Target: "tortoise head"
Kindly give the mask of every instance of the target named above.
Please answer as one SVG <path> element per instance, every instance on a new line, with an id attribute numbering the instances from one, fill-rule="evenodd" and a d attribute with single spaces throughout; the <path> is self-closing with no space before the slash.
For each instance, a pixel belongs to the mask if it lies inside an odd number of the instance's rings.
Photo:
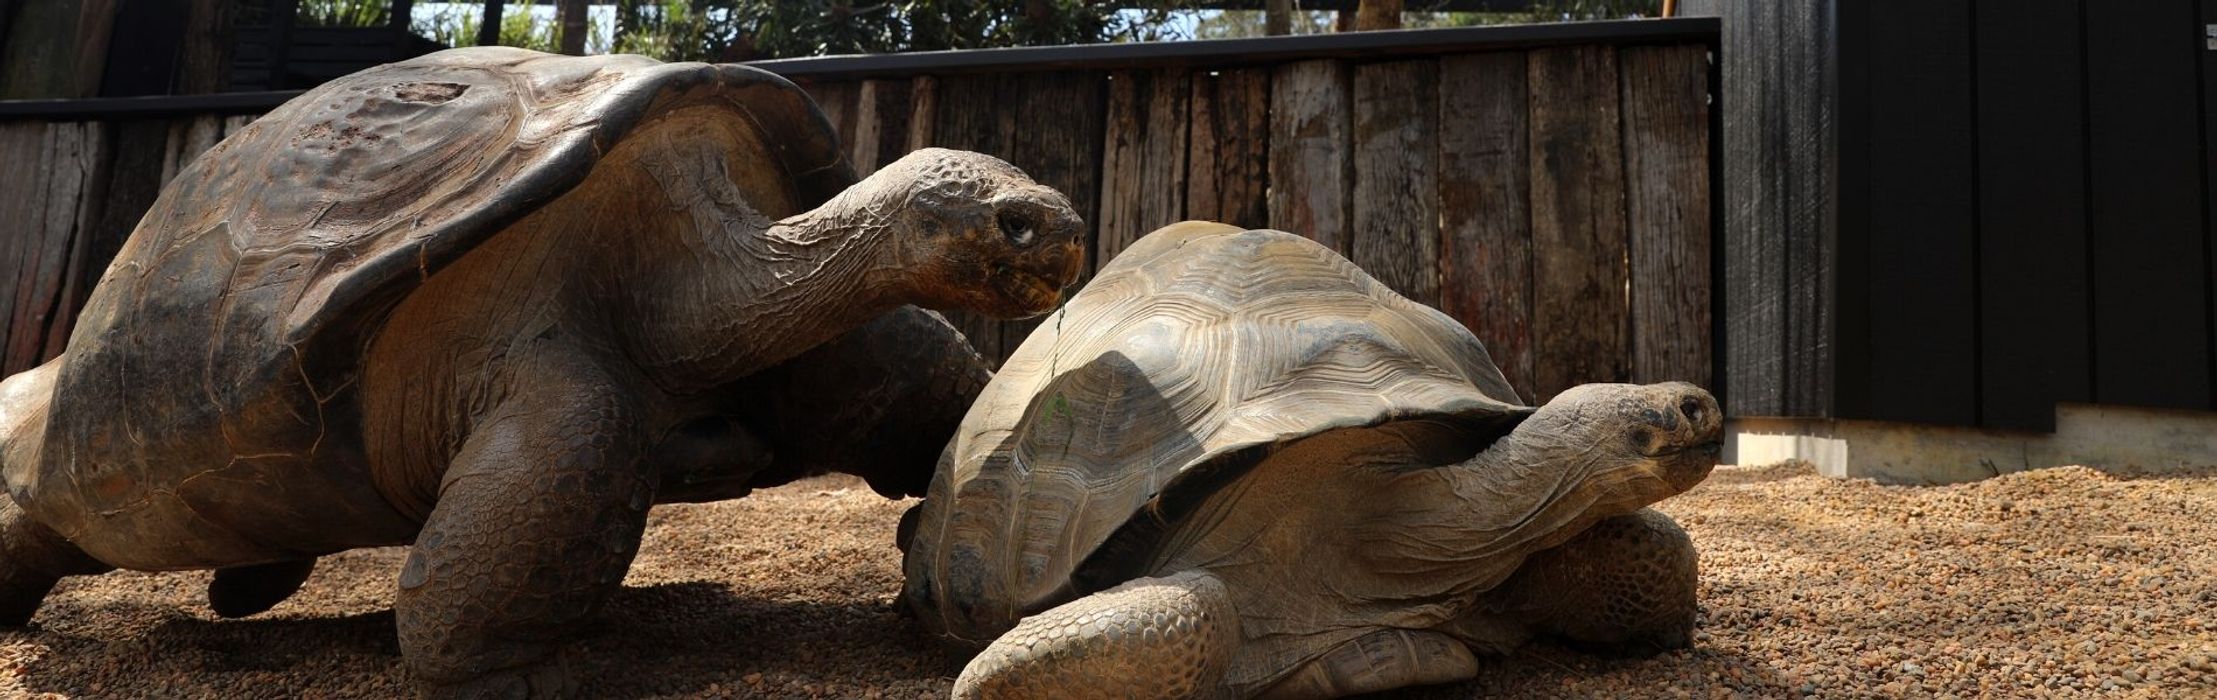
<path id="1" fill-rule="evenodd" d="M 1716 400 L 1704 389 L 1680 381 L 1648 385 L 1590 384 L 1574 387 L 1556 396 L 1518 427 L 1510 438 L 1533 451 L 1525 458 L 1563 464 L 1576 480 L 1573 491 L 1584 491 L 1585 501 L 1605 516 L 1626 513 L 1693 487 L 1708 475 L 1718 460 L 1723 420 Z"/>
<path id="2" fill-rule="evenodd" d="M 1060 305 L 1062 289 L 1074 281 L 1084 263 L 1083 222 L 1063 194 L 1033 181 L 1020 170 L 996 157 L 971 152 L 929 148 L 915 151 L 880 170 L 856 187 L 889 223 L 890 252 L 913 302 L 938 310 L 966 309 L 1001 318 L 1021 318 L 1044 313 Z"/>

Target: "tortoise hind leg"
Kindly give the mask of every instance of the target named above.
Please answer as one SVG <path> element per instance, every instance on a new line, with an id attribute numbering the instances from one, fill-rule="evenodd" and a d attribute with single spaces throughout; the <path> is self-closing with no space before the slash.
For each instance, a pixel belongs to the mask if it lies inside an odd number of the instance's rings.
<path id="1" fill-rule="evenodd" d="M 208 601 L 211 608 L 219 617 L 230 618 L 244 617 L 267 611 L 296 593 L 313 571 L 316 559 L 305 559 L 217 569 L 208 590 Z"/>
<path id="2" fill-rule="evenodd" d="M 30 518 L 11 497 L 0 495 L 0 627 L 19 627 L 27 623 L 47 595 L 63 576 L 103 573 L 113 568 L 90 557 L 51 529 Z"/>
<path id="3" fill-rule="evenodd" d="M 954 686 L 953 698 L 1003 700 L 1054 698 L 1077 700 L 1204 698 L 1226 696 L 1221 679 L 1239 643 L 1239 622 L 1224 583 L 1207 572 L 1189 571 L 1167 577 L 1138 579 L 1029 617 L 995 641 L 966 667 Z"/>

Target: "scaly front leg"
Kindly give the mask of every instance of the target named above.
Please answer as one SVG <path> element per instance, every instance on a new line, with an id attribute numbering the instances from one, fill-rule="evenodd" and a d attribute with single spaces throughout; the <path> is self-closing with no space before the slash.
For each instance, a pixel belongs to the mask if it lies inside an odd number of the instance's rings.
<path id="1" fill-rule="evenodd" d="M 627 396 L 598 372 L 554 362 L 555 371 L 541 373 L 478 425 L 446 472 L 438 500 L 402 569 L 396 606 L 397 625 L 405 664 L 427 697 L 550 698 L 576 694 L 568 644 L 578 628 L 619 585 L 638 548 L 657 481 L 641 458 L 645 441 Z"/>
<path id="2" fill-rule="evenodd" d="M 1000 637 L 968 665 L 957 680 L 952 695 L 958 700 L 1021 700 L 1031 698 L 1058 698 L 1068 700 L 1163 700 L 1225 697 L 1221 679 L 1240 643 L 1240 624 L 1224 582 L 1206 571 L 1188 571 L 1165 577 L 1138 579 L 1028 617 Z"/>

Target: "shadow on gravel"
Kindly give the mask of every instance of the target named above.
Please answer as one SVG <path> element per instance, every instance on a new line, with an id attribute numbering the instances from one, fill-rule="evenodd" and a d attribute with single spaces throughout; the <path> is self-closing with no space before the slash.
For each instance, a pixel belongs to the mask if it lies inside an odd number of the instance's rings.
<path id="1" fill-rule="evenodd" d="M 624 589 L 610 603 L 586 644 L 590 679 L 584 690 L 587 697 L 627 698 L 670 695 L 783 694 L 812 685 L 822 688 L 851 685 L 862 679 L 889 681 L 954 676 L 965 659 L 930 641 L 913 622 L 899 614 L 893 600 L 837 602 L 766 600 L 737 596 L 724 586 L 704 581 Z M 772 676 L 780 689 L 759 686 L 765 675 Z"/>
<path id="2" fill-rule="evenodd" d="M 104 605 L 100 613 L 122 617 L 166 617 L 127 641 L 117 641 L 39 627 L 12 635 L 29 638 L 50 648 L 50 653 L 23 668 L 23 680 L 27 689 L 76 697 L 145 696 L 151 692 L 166 697 L 239 697 L 243 688 L 261 687 L 261 695 L 275 690 L 272 678 L 312 676 L 318 692 L 343 695 L 376 687 L 376 670 L 388 667 L 396 675 L 398 655 L 391 611 L 324 618 L 285 618 L 220 621 L 191 617 L 175 607 L 134 604 Z"/>
<path id="3" fill-rule="evenodd" d="M 836 603 L 746 599 L 717 583 L 689 582 L 620 590 L 586 631 L 578 669 L 585 677 L 584 697 L 607 698 L 732 696 L 785 697 L 797 686 L 837 687 L 951 676 L 960 670 L 961 657 L 942 652 L 887 602 Z M 93 636 L 100 632 L 41 628 L 0 633 L 0 640 L 31 640 L 51 650 L 21 669 L 27 689 L 76 697 L 140 696 L 183 697 L 391 697 L 407 695 L 391 610 L 334 617 L 212 620 L 173 606 L 115 602 L 82 613 L 148 621 L 144 631 L 123 640 Z"/>

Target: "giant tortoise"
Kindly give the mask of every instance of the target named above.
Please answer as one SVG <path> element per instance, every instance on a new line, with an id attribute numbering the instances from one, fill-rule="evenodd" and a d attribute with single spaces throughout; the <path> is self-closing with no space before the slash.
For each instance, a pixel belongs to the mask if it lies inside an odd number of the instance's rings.
<path id="1" fill-rule="evenodd" d="M 296 97 L 191 163 L 162 193 L 97 285 L 59 359 L 0 384 L 0 457 L 12 503 L 0 503 L 0 623 L 24 624 L 59 577 L 110 570 L 218 569 L 209 600 L 224 615 L 255 613 L 292 593 L 319 554 L 410 543 L 394 604 L 404 664 L 427 695 L 561 696 L 575 689 L 567 639 L 626 574 L 652 503 L 720 499 L 819 467 L 861 468 L 892 493 L 922 486 L 946 434 L 919 436 L 964 404 L 985 376 L 957 334 L 906 304 L 1016 318 L 1050 310 L 1082 264 L 1078 219 L 1064 197 L 991 156 L 935 149 L 915 152 L 856 184 L 826 120 L 794 85 L 758 69 L 618 56 L 560 57 L 504 47 L 450 50 L 349 75 Z"/>
<path id="2" fill-rule="evenodd" d="M 1693 545 L 1671 520 L 1643 506 L 1694 486 L 1715 466 L 1721 419 L 1713 397 L 1688 383 L 1575 386 L 1538 408 L 1524 407 L 1472 333 L 1437 311 L 1402 298 L 1335 253 L 1297 235 L 1189 221 L 1139 239 L 1021 345 L 966 416 L 923 502 L 906 525 L 906 603 L 933 632 L 987 646 L 957 679 L 957 698 L 1334 697 L 1475 675 L 1475 653 L 1502 652 L 1536 634 L 1634 652 L 1688 643 L 1695 614 Z"/>

